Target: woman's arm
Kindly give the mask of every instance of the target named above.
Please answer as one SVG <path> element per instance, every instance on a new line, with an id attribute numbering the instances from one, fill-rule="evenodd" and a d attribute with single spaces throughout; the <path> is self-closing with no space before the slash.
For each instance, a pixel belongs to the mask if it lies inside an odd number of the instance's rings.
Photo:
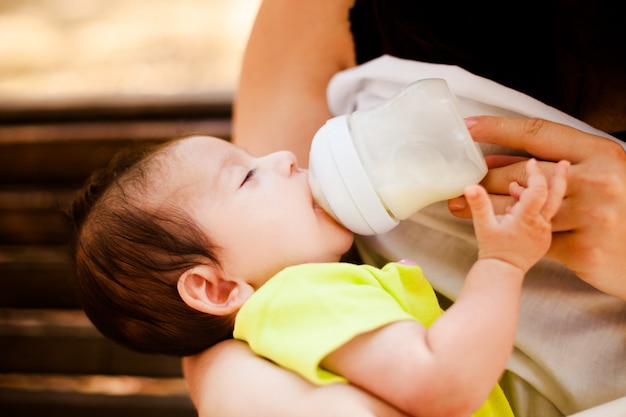
<path id="1" fill-rule="evenodd" d="M 312 385 L 295 374 L 285 370 L 253 354 L 245 343 L 230 339 L 198 355 L 183 359 L 183 369 L 192 400 L 198 411 L 198 417 L 317 417 L 321 416 L 334 417 L 407 417 L 378 399 L 369 395 L 349 384 L 334 384 L 320 387 Z"/>
<path id="2" fill-rule="evenodd" d="M 327 106 L 326 89 L 330 78 L 339 71 L 354 65 L 353 46 L 349 23 L 349 12 L 354 0 L 320 0 L 312 1 L 290 0 L 263 0 L 251 33 L 245 54 L 234 109 L 233 141 L 255 155 L 261 155 L 278 150 L 287 149 L 294 152 L 302 166 L 308 166 L 308 154 L 312 137 L 319 127 L 331 116 Z"/>
<path id="3" fill-rule="evenodd" d="M 562 125 L 538 119 L 513 119 L 490 117 L 474 118 L 476 124 L 469 129 L 473 137 L 478 142 L 493 143 L 525 151 L 542 160 L 540 167 L 547 176 L 552 175 L 556 161 L 563 159 L 571 161 L 568 188 L 564 202 L 553 220 L 553 241 L 547 256 L 566 265 L 582 279 L 600 290 L 626 300 L 626 220 L 626 153 L 620 145 L 609 140 Z M 490 193 L 497 212 L 501 212 L 513 199 L 508 192 L 508 184 L 513 180 L 525 185 L 527 175 L 524 165 L 519 159 L 502 157 L 489 157 L 490 170 L 482 183 Z M 452 213 L 461 217 L 472 216 L 462 197 L 450 201 L 449 206 Z"/>

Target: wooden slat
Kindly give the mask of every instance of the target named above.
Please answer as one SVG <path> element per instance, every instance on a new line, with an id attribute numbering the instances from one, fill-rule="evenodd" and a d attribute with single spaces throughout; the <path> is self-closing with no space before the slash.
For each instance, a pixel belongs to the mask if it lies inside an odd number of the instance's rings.
<path id="1" fill-rule="evenodd" d="M 15 185 L 5 186 L 0 185 L 0 245 L 58 245 L 66 243 L 68 238 L 67 230 L 68 230 L 64 212 L 69 206 L 71 201 L 76 195 L 79 185 L 73 186 L 51 186 L 47 187 L 43 185 L 31 186 L 19 186 Z"/>
<path id="2" fill-rule="evenodd" d="M 226 120 L 206 120 L 208 121 L 176 122 L 167 121 L 157 122 L 62 123 L 40 125 L 0 126 L 0 182 L 5 184 L 82 182 L 97 168 L 104 166 L 116 152 L 135 141 L 146 141 L 159 142 L 181 136 L 199 133 L 227 139 L 230 131 L 230 122 Z"/>
<path id="3" fill-rule="evenodd" d="M 97 101 L 60 101 L 12 103 L 0 103 L 0 183 L 52 183 L 56 181 L 83 181 L 93 170 L 106 164 L 116 151 L 134 141 L 161 141 L 185 135 L 199 133 L 229 139 L 231 127 L 231 94 L 215 94 L 208 96 L 121 98 L 103 98 Z"/>
<path id="4" fill-rule="evenodd" d="M 158 355 L 148 355 L 131 351 L 101 336 L 80 310 L 54 310 L 0 309 L 0 373 L 67 374 L 139 375 L 153 377 L 178 377 L 182 374 L 180 359 L 173 357 Z"/>
<path id="5" fill-rule="evenodd" d="M 124 376 L 120 377 L 101 375 L 84 375 L 72 376 L 57 374 L 5 374 L 0 374 L 0 389 L 13 388 L 34 391 L 51 391 L 61 393 L 73 393 L 112 395 L 127 395 L 160 396 L 166 395 L 181 396 L 186 396 L 188 392 L 187 387 L 183 379 L 179 377 L 169 378 L 156 378 L 132 376 Z"/>
<path id="6" fill-rule="evenodd" d="M 65 121 L 92 121 L 136 120 L 143 119 L 163 120 L 180 119 L 184 120 L 199 119 L 231 119 L 233 92 L 218 92 L 210 94 L 165 96 L 116 96 L 92 98 L 62 98 L 31 100 L 19 100 L 3 101 L 0 97 L 0 124 L 26 124 Z"/>
<path id="7" fill-rule="evenodd" d="M 75 293 L 73 275 L 68 248 L 63 245 L 55 246 L 51 245 L 45 246 L 16 245 L 0 247 L 0 308 L 55 309 L 78 309 L 79 305 Z"/>
<path id="8" fill-rule="evenodd" d="M 21 244 L 37 244 L 42 242 L 46 242 L 50 244 L 57 245 L 67 241 L 66 224 L 61 210 L 53 211 L 25 212 L 23 211 L 13 210 L 0 212 L 0 245 Z"/>
<path id="9" fill-rule="evenodd" d="M 0 408 L 2 417 L 133 417 L 195 417 L 197 414 L 189 398 L 184 396 L 150 396 L 136 395 L 120 396 L 42 391 L 0 388 Z"/>

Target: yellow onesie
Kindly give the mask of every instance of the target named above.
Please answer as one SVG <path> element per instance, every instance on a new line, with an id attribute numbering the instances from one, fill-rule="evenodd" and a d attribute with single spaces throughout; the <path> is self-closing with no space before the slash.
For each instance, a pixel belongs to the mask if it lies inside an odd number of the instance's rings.
<path id="1" fill-rule="evenodd" d="M 247 342 L 255 353 L 299 374 L 315 384 L 327 384 L 337 382 L 347 382 L 344 378 L 321 368 L 320 363 L 325 356 L 356 336 L 394 322 L 404 320 L 417 320 L 428 328 L 442 313 L 433 289 L 418 266 L 391 263 L 380 269 L 366 265 L 357 265 L 346 263 L 326 263 L 322 264 L 306 264 L 286 268 L 268 281 L 245 303 L 236 317 L 234 337 Z M 496 386 L 487 401 L 473 416 L 513 416 L 509 405 L 500 388 Z"/>

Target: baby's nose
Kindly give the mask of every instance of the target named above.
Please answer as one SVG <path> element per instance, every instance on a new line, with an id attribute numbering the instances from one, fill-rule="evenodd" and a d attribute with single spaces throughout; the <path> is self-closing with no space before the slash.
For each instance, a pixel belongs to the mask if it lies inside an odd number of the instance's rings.
<path id="1" fill-rule="evenodd" d="M 281 151 L 271 154 L 271 155 L 276 167 L 282 175 L 291 175 L 298 167 L 297 162 L 297 158 L 293 152 L 287 151 Z"/>

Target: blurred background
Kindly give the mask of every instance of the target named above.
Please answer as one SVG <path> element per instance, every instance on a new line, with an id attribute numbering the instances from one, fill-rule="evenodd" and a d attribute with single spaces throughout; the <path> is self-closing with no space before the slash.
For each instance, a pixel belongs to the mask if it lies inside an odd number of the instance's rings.
<path id="1" fill-rule="evenodd" d="M 261 0 L 0 0 L 0 416 L 25 416 L 192 416 L 196 414 L 189 400 L 178 359 L 134 353 L 103 339 L 84 316 L 74 294 L 73 274 L 67 251 L 67 231 L 63 212 L 92 171 L 106 164 L 117 150 L 136 141 L 159 142 L 194 131 L 229 139 L 231 108 L 244 47 Z"/>
<path id="2" fill-rule="evenodd" d="M 47 99 L 61 96 L 78 97 L 88 96 L 202 94 L 217 91 L 232 91 L 238 75 L 241 55 L 260 0 L 0 0 L 0 99 L 4 102 L 14 99 Z"/>

